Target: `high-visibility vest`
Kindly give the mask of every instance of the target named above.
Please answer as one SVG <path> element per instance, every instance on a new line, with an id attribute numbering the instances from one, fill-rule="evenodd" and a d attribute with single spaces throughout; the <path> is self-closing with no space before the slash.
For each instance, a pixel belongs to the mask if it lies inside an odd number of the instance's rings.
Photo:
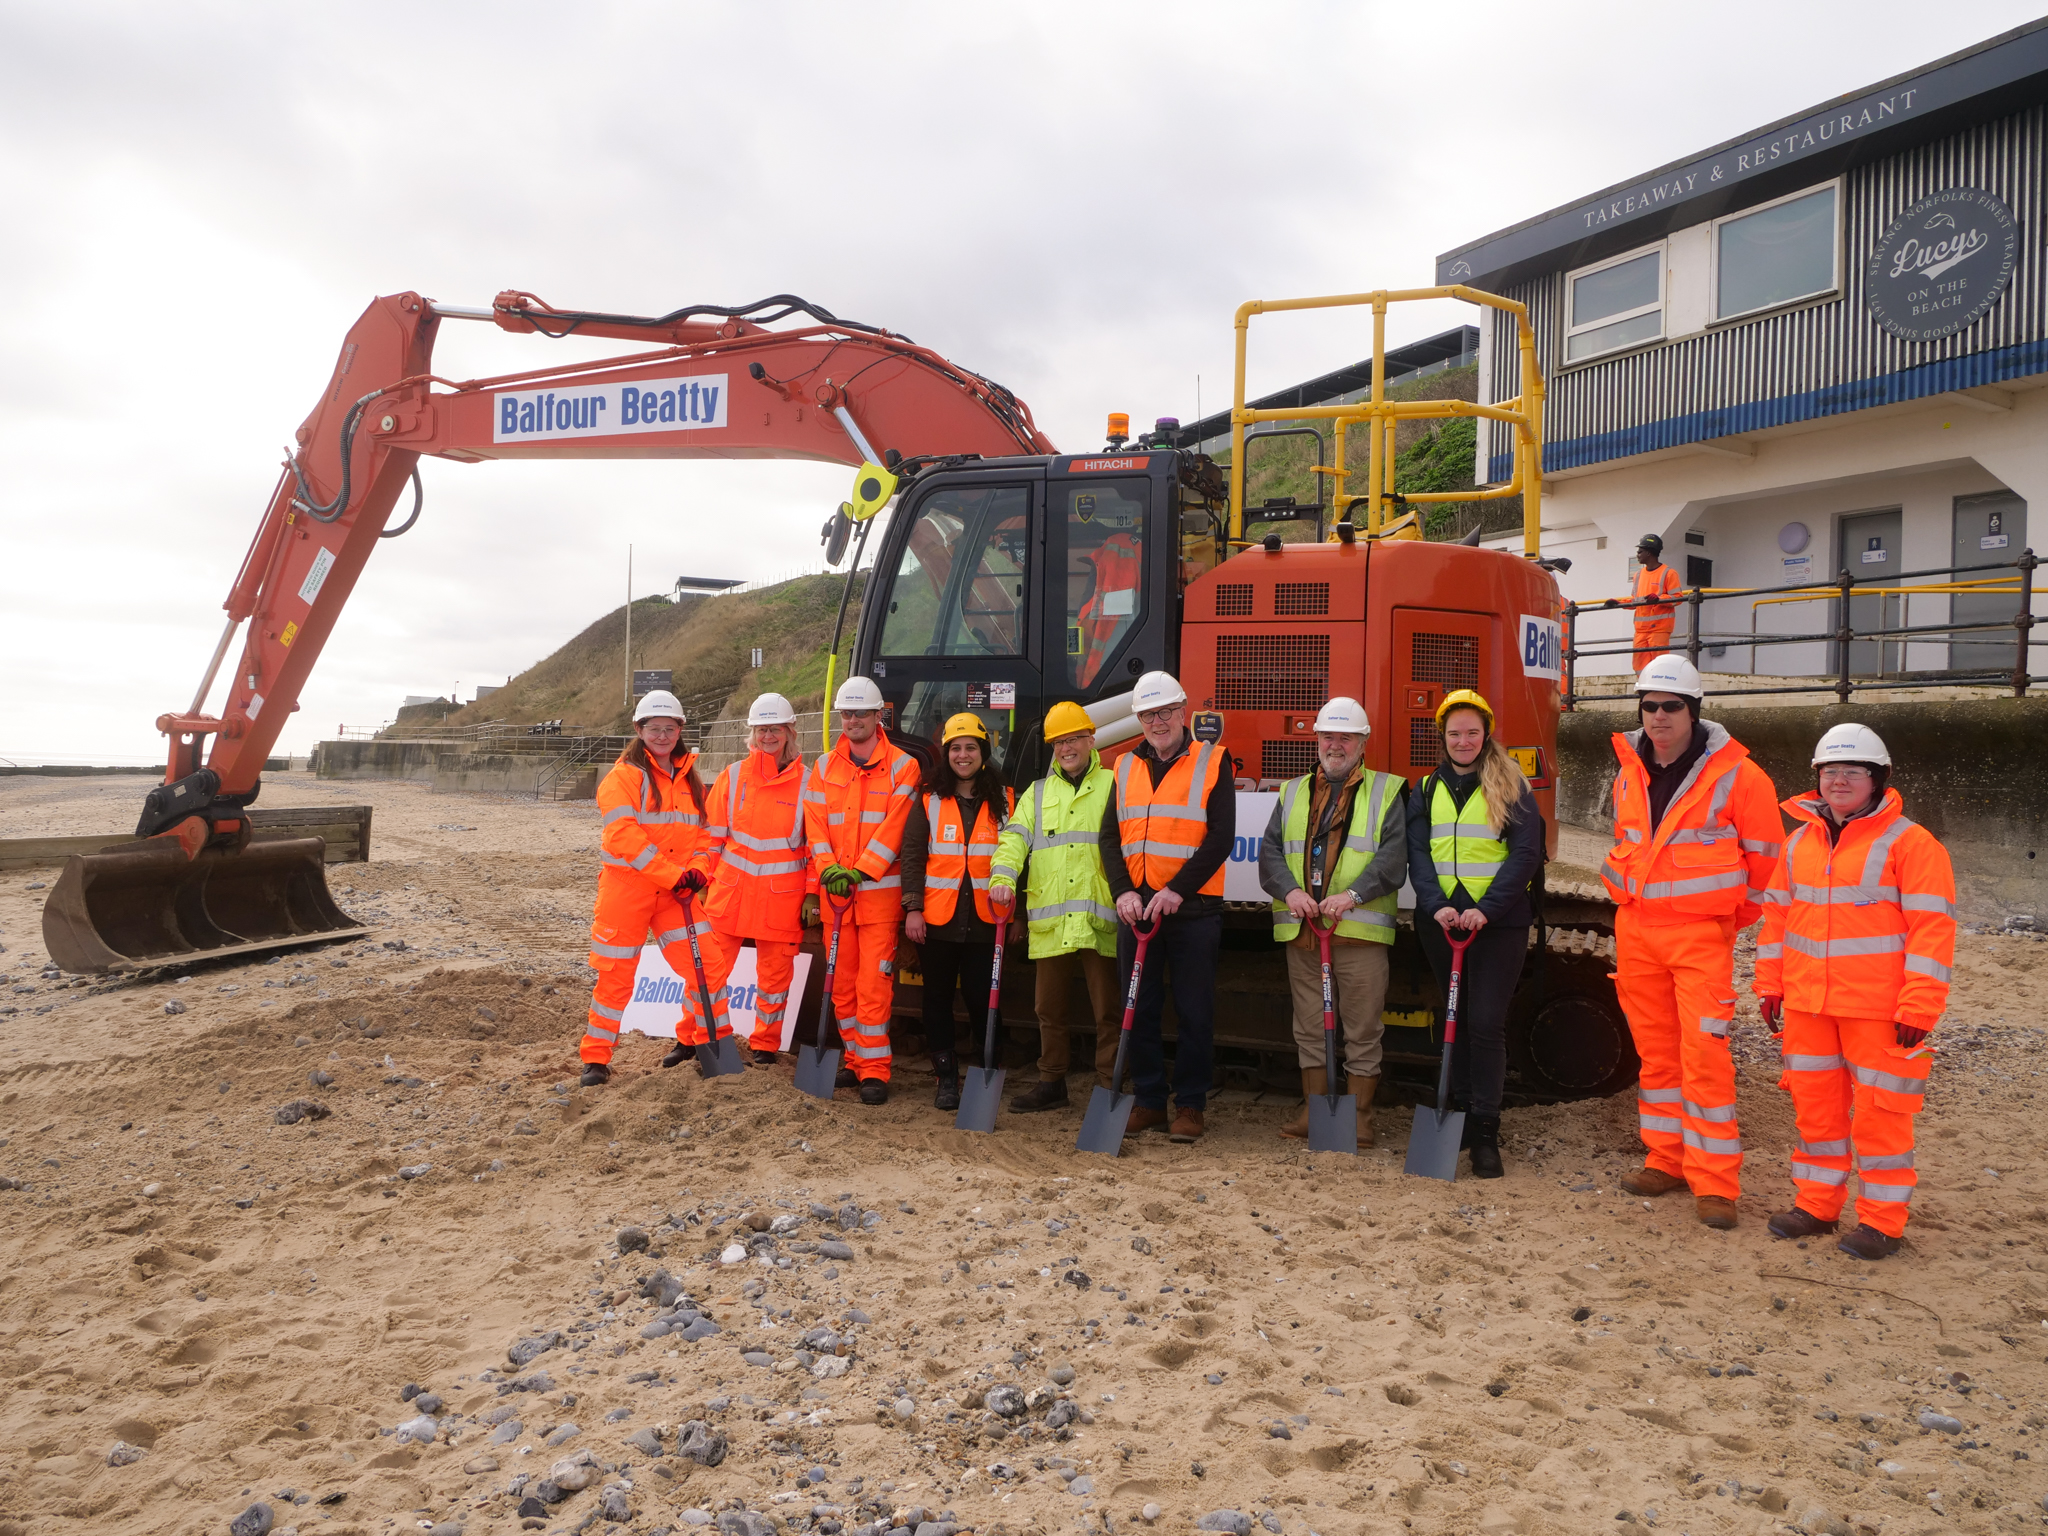
<path id="1" fill-rule="evenodd" d="M 1782 807 L 1800 823 L 1790 835 L 1764 898 L 1765 919 L 1757 947 L 1756 991 L 1782 997 L 1794 1011 L 1906 1022 L 1931 1028 L 1946 1006 L 1956 933 L 1953 872 L 1948 852 L 1932 834 L 1903 815 L 1899 794 L 1889 788 L 1872 814 L 1848 820 L 1832 845 L 1822 817 L 1823 802 L 1812 795 L 1785 800 Z"/>
<path id="2" fill-rule="evenodd" d="M 1080 610 L 1075 627 L 1079 651 L 1085 654 L 1073 678 L 1078 687 L 1090 684 L 1115 647 L 1121 630 L 1135 624 L 1140 604 L 1142 562 L 1136 537 L 1122 532 L 1112 536 L 1086 557 L 1094 567 L 1093 591 Z M 1119 602 L 1109 602 L 1110 594 L 1119 594 Z"/>
<path id="3" fill-rule="evenodd" d="M 1365 768 L 1353 799 L 1350 817 L 1333 866 L 1326 864 L 1322 893 L 1324 897 L 1349 888 L 1364 874 L 1379 849 L 1379 838 L 1389 797 L 1406 791 L 1405 779 Z M 1308 890 L 1307 859 L 1311 840 L 1308 823 L 1313 792 L 1313 773 L 1285 783 L 1280 793 L 1284 859 L 1298 886 Z M 1352 907 L 1333 929 L 1336 935 L 1389 944 L 1393 943 L 1398 891 Z M 1275 940 L 1286 944 L 1300 934 L 1301 924 L 1284 902 L 1273 902 Z"/>
<path id="4" fill-rule="evenodd" d="M 998 818 L 987 801 L 978 807 L 971 838 L 961 824 L 958 804 L 954 796 L 929 793 L 924 798 L 929 837 L 925 874 L 924 915 L 928 922 L 941 927 L 953 918 L 963 881 L 972 887 L 975 910 L 984 922 L 995 922 L 995 913 L 988 899 L 990 872 L 1002 824 L 1015 805 L 1015 792 L 1005 788 L 1005 812 Z"/>
<path id="5" fill-rule="evenodd" d="M 680 878 L 703 833 L 704 823 L 687 780 L 696 760 L 696 753 L 681 753 L 673 759 L 674 774 L 665 776 L 657 769 L 647 773 L 621 757 L 603 779 L 596 796 L 601 818 L 602 864 L 607 869 L 636 870 L 658 887 L 668 890 Z"/>
<path id="6" fill-rule="evenodd" d="M 1681 583 L 1674 567 L 1662 562 L 1655 571 L 1644 568 L 1637 570 L 1632 597 L 1639 600 L 1647 598 L 1677 598 L 1681 591 Z M 1652 602 L 1631 610 L 1635 623 L 1644 627 L 1662 626 L 1675 618 L 1675 608 L 1669 602 Z"/>
<path id="7" fill-rule="evenodd" d="M 1619 767 L 1613 789 L 1615 843 L 1600 870 L 1605 887 L 1618 903 L 1639 902 L 1646 918 L 1665 921 L 1734 916 L 1740 928 L 1755 921 L 1781 847 L 1783 832 L 1775 791 L 1768 776 L 1718 721 L 1704 721 L 1707 747 L 1672 798 L 1654 832 L 1650 826 L 1649 777 L 1640 753 L 1641 730 L 1613 736 Z"/>
<path id="8" fill-rule="evenodd" d="M 1476 784 L 1461 808 L 1440 776 L 1432 778 L 1430 850 L 1441 892 L 1448 899 L 1461 884 L 1474 903 L 1482 900 L 1507 859 L 1507 842 L 1493 832 L 1488 821 L 1488 806 L 1483 788 Z"/>
<path id="9" fill-rule="evenodd" d="M 866 876 L 857 888 L 851 917 L 859 924 L 901 918 L 901 881 L 898 863 L 904 828 L 917 791 L 919 774 L 916 760 L 880 735 L 865 766 L 852 760 L 849 740 L 842 734 L 832 749 L 813 761 L 803 792 L 806 836 L 817 873 L 834 864 L 854 869 Z"/>
<path id="10" fill-rule="evenodd" d="M 1021 798 L 1003 831 L 991 870 L 992 883 L 1014 887 L 1025 876 L 1024 909 L 1028 927 L 1030 959 L 1036 960 L 1084 950 L 1115 955 L 1117 924 L 1100 852 L 1099 833 L 1115 780 L 1092 750 L 1088 768 L 1077 785 L 1057 769 L 1032 785 Z"/>
<path id="11" fill-rule="evenodd" d="M 1230 758 L 1217 743 L 1191 743 L 1170 766 L 1155 788 L 1148 767 L 1140 771 L 1135 750 L 1119 759 L 1115 775 L 1119 830 L 1126 868 L 1134 885 L 1157 891 L 1164 888 L 1198 849 L 1207 828 L 1206 802 Z M 1222 865 L 1200 889 L 1200 894 L 1220 896 L 1224 888 L 1224 870 Z"/>
<path id="12" fill-rule="evenodd" d="M 809 863 L 801 795 L 807 771 L 799 756 L 779 768 L 771 755 L 755 749 L 717 774 L 707 800 L 705 836 L 691 862 L 711 881 L 703 902 L 706 914 L 716 931 L 737 937 L 792 942 L 801 941 L 801 910 Z"/>

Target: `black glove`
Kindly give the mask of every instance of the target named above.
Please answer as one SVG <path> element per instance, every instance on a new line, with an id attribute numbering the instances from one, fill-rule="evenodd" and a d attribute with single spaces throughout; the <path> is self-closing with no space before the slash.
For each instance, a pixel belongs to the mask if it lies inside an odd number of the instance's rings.
<path id="1" fill-rule="evenodd" d="M 675 889 L 679 891 L 700 892 L 708 886 L 708 880 L 699 869 L 686 869 L 676 882 Z"/>
<path id="2" fill-rule="evenodd" d="M 1620 600 L 1612 599 L 1607 599 L 1604 604 L 1604 608 L 1612 609 L 1620 606 Z"/>
<path id="3" fill-rule="evenodd" d="M 1783 1033 L 1783 998 L 1778 996 L 1764 996 L 1759 999 L 1760 1013 L 1773 1035 Z"/>
<path id="4" fill-rule="evenodd" d="M 1904 1049 L 1913 1049 L 1922 1043 L 1928 1036 L 1930 1031 L 1898 1021 L 1895 1025 L 1895 1034 L 1898 1045 Z"/>

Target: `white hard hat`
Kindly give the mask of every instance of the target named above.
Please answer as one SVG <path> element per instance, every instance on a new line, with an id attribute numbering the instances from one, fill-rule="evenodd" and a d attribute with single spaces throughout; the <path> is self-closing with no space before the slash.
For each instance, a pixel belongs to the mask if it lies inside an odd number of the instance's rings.
<path id="1" fill-rule="evenodd" d="M 1675 654 L 1665 654 L 1654 659 L 1643 668 L 1637 679 L 1635 690 L 1638 696 L 1651 692 L 1671 693 L 1698 700 L 1703 697 L 1703 684 L 1698 670 L 1682 657 Z"/>
<path id="2" fill-rule="evenodd" d="M 759 695 L 750 705 L 746 721 L 749 727 L 791 725 L 796 716 L 790 701 L 778 693 L 769 692 Z"/>
<path id="3" fill-rule="evenodd" d="M 686 719 L 684 709 L 674 694 L 665 690 L 654 690 L 643 696 L 637 703 L 632 717 L 635 724 L 650 718 L 667 717 L 681 721 Z"/>
<path id="4" fill-rule="evenodd" d="M 884 702 L 878 686 L 868 678 L 856 676 L 847 679 L 838 689 L 834 701 L 835 709 L 859 712 L 878 711 L 883 708 Z"/>
<path id="5" fill-rule="evenodd" d="M 1356 700 L 1345 697 L 1334 697 L 1327 701 L 1315 719 L 1314 730 L 1319 733 L 1350 733 L 1370 737 L 1371 727 L 1365 707 Z"/>
<path id="6" fill-rule="evenodd" d="M 1812 766 L 1817 768 L 1830 763 L 1875 765 L 1888 767 L 1892 764 L 1888 750 L 1880 737 L 1867 726 L 1846 722 L 1831 728 L 1820 738 L 1813 755 Z"/>
<path id="7" fill-rule="evenodd" d="M 1186 701 L 1185 691 L 1173 676 L 1163 671 L 1146 672 L 1139 678 L 1131 696 L 1131 710 L 1135 714 Z"/>

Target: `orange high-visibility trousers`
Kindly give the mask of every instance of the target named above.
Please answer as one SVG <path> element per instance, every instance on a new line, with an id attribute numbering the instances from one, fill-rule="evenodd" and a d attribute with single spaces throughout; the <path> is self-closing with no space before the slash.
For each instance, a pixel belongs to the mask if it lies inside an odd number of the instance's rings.
<path id="1" fill-rule="evenodd" d="M 1685 1180 L 1695 1196 L 1740 1197 L 1741 1141 L 1736 1117 L 1735 1073 L 1726 1035 L 1736 1007 L 1732 971 L 1735 918 L 1702 918 L 1671 922 L 1645 922 L 1637 903 L 1625 903 L 1616 910 L 1617 988 L 1641 1061 L 1638 1092 L 1640 1133 L 1649 1166 Z"/>
<path id="2" fill-rule="evenodd" d="M 679 976 L 689 977 L 687 945 L 682 945 L 679 965 L 676 954 L 667 948 L 671 940 L 684 938 L 681 905 L 672 892 L 656 887 L 636 871 L 607 867 L 601 871 L 592 925 L 589 960 L 598 973 L 578 1054 L 585 1063 L 609 1063 L 613 1056 L 625 1007 L 630 1003 L 640 951 L 651 929 L 661 934 L 665 952 Z"/>
<path id="3" fill-rule="evenodd" d="M 1649 624 L 1637 622 L 1634 628 L 1633 670 L 1639 672 L 1658 656 L 1666 653 L 1675 627 L 1674 619 L 1665 618 Z"/>
<path id="4" fill-rule="evenodd" d="M 1780 1046 L 1784 1069 L 1779 1083 L 1792 1094 L 1799 1137 L 1791 1166 L 1798 1208 L 1825 1221 L 1837 1220 L 1845 1203 L 1852 1158 L 1858 1181 L 1856 1220 L 1892 1237 L 1902 1237 L 1916 1183 L 1913 1117 L 1922 1105 L 1932 1050 L 1926 1043 L 1909 1050 L 1898 1045 L 1893 1021 L 1804 1013 L 1786 1009 Z"/>
<path id="5" fill-rule="evenodd" d="M 834 1015 L 844 1042 L 843 1064 L 862 1080 L 889 1081 L 892 1060 L 889 1035 L 893 1004 L 895 960 L 901 919 L 889 918 L 874 922 L 847 922 L 842 928 L 833 992 Z"/>
<path id="6" fill-rule="evenodd" d="M 779 1052 L 798 942 L 754 941 L 756 953 L 755 1021 L 748 1043 L 752 1050 Z M 713 1001 L 714 1017 L 721 1032 L 730 1030 L 728 982 L 744 942 L 738 935 L 709 930 L 700 934 L 700 945 Z M 698 991 L 693 970 L 686 972 L 686 1011 L 676 1028 L 678 1041 L 697 1045 L 705 1041 Z"/>

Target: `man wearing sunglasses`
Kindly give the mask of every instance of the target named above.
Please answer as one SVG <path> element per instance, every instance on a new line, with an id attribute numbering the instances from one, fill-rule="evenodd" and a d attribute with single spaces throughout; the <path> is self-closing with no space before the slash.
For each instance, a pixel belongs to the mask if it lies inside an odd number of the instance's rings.
<path id="1" fill-rule="evenodd" d="M 1720 1230 L 1735 1227 L 1742 1149 L 1736 1117 L 1734 1070 L 1727 1037 L 1734 1011 L 1733 952 L 1736 933 L 1759 919 L 1784 832 L 1772 780 L 1718 722 L 1701 721 L 1702 682 L 1696 669 L 1677 654 L 1653 658 L 1637 677 L 1640 729 L 1612 737 L 1620 767 L 1613 786 L 1615 844 L 1602 867 L 1603 882 L 1616 903 L 1617 988 L 1640 1056 L 1639 1121 L 1646 1165 L 1621 1181 L 1631 1193 L 1652 1197 L 1689 1187 L 1700 1222 Z"/>

